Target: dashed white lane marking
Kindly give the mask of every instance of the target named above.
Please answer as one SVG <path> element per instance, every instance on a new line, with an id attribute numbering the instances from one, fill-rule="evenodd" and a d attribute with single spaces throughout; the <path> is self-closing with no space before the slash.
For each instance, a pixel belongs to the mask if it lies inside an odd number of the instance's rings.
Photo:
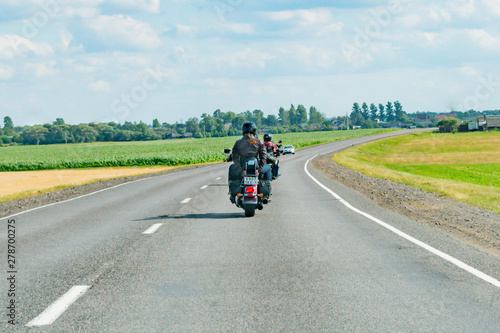
<path id="1" fill-rule="evenodd" d="M 155 224 L 150 227 L 145 231 L 141 234 L 152 234 L 156 232 L 163 224 L 162 223 L 158 223 L 156 224 Z"/>
<path id="2" fill-rule="evenodd" d="M 80 297 L 91 287 L 89 286 L 74 286 L 65 294 L 53 303 L 47 308 L 38 316 L 27 324 L 27 327 L 51 325 L 61 315 Z"/>
<path id="3" fill-rule="evenodd" d="M 307 169 L 308 163 L 317 156 L 317 154 L 305 163 L 304 169 L 306 173 L 312 180 L 338 200 L 348 208 L 361 215 L 371 220 L 396 234 L 436 255 L 458 267 L 495 286 L 500 288 L 500 281 L 476 269 L 453 257 L 447 254 L 442 252 L 427 244 L 414 238 L 384 222 L 354 207 L 334 192 L 320 182 L 309 173 Z"/>
<path id="4" fill-rule="evenodd" d="M 215 179 L 218 180 L 219 180 L 223 177 L 219 177 L 217 178 Z"/>
<path id="5" fill-rule="evenodd" d="M 209 185 L 205 185 L 203 186 L 199 189 L 203 190 L 209 187 L 207 186 Z"/>
<path id="6" fill-rule="evenodd" d="M 182 202 L 181 200 L 181 204 L 186 204 L 190 202 L 191 200 L 191 198 L 188 198 L 184 199 Z"/>

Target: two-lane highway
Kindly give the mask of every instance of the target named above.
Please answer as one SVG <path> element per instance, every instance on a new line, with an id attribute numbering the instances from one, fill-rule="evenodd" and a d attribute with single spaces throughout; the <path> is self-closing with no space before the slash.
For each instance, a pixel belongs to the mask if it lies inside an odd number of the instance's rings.
<path id="1" fill-rule="evenodd" d="M 7 314 L 7 279 L 2 284 L 2 327 L 8 330 L 51 332 L 143 332 L 364 331 L 439 331 L 496 332 L 500 326 L 500 289 L 495 283 L 500 277 L 499 259 L 440 232 L 378 207 L 363 196 L 327 178 L 307 163 L 314 156 L 372 139 L 361 138 L 304 149 L 281 159 L 283 176 L 273 183 L 273 202 L 251 218 L 244 218 L 244 212 L 230 203 L 227 194 L 227 163 L 136 181 L 80 198 L 1 219 L 2 226 L 0 244 L 3 257 L 7 257 L 7 220 L 15 220 L 18 266 L 16 286 L 17 326 L 9 325 Z M 393 227 L 418 241 L 414 242 L 389 229 Z M 475 269 L 487 278 L 470 271 L 467 267 Z M 422 244 L 441 252 L 435 254 Z"/>

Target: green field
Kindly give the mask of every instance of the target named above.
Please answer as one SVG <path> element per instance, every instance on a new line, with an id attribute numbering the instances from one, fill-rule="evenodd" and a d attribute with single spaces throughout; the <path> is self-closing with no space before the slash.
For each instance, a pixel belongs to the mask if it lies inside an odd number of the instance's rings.
<path id="1" fill-rule="evenodd" d="M 500 213 L 500 131 L 486 132 L 462 133 L 453 134 L 421 133 L 372 142 L 343 152 L 334 156 L 335 161 L 348 167 L 372 176 L 397 181 L 446 196 Z"/>
<path id="2" fill-rule="evenodd" d="M 130 166 L 148 166 L 161 165 L 170 166 L 217 162 L 223 161 L 225 157 L 224 148 L 232 148 L 233 144 L 240 137 L 227 137 L 223 138 L 189 139 L 120 143 L 116 142 L 81 144 L 0 147 L 0 171 L 20 171 L 58 169 Z M 370 130 L 313 132 L 278 134 L 273 135 L 273 141 L 282 140 L 284 144 L 292 144 L 298 149 L 313 145 L 386 132 L 388 130 L 376 129 Z"/>

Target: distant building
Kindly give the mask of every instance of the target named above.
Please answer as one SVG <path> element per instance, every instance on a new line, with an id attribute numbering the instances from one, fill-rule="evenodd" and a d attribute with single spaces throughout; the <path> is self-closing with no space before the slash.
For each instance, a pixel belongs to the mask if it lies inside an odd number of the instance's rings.
<path id="1" fill-rule="evenodd" d="M 439 120 L 442 120 L 448 118 L 454 117 L 455 118 L 457 117 L 455 113 L 448 113 L 450 114 L 447 114 L 437 115 L 433 117 Z"/>
<path id="2" fill-rule="evenodd" d="M 500 115 L 488 115 L 484 116 L 486 124 L 486 128 L 487 130 L 496 129 L 500 129 Z"/>

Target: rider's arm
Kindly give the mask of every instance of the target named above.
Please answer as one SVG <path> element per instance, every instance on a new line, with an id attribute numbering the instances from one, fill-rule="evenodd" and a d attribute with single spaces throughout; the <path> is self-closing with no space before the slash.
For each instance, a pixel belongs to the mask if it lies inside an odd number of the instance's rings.
<path id="1" fill-rule="evenodd" d="M 262 168 L 263 168 L 267 161 L 268 155 L 266 151 L 266 149 L 263 143 L 261 142 L 259 142 L 258 158 L 259 162 L 259 172 L 260 172 Z"/>
<path id="2" fill-rule="evenodd" d="M 277 159 L 274 155 L 274 151 L 272 147 L 268 145 L 265 145 L 267 157 L 267 163 L 270 163 L 275 164 L 277 160 Z"/>
<path id="3" fill-rule="evenodd" d="M 243 173 L 243 170 L 241 166 L 241 156 L 238 149 L 237 144 L 236 142 L 232 150 L 232 158 L 233 162 L 237 169 L 240 174 Z"/>

